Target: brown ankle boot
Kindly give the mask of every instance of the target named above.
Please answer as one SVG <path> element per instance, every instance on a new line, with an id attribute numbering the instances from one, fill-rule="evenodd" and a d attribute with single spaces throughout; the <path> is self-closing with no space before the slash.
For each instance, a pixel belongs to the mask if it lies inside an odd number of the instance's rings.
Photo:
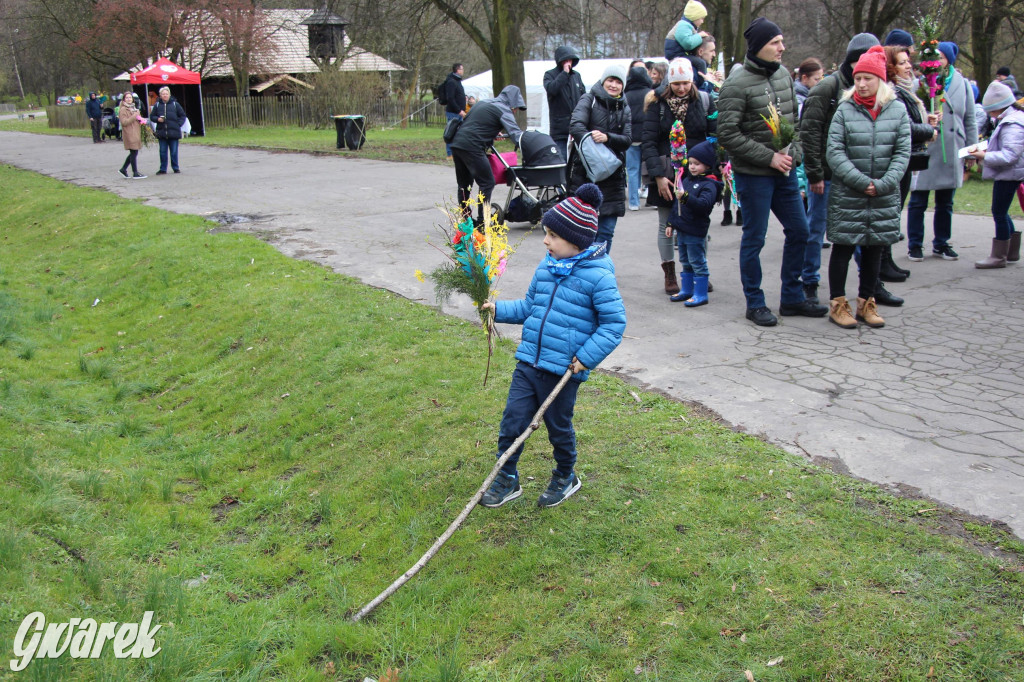
<path id="1" fill-rule="evenodd" d="M 846 329 L 857 328 L 857 322 L 845 297 L 838 297 L 830 300 L 830 310 L 829 317 L 830 321 L 839 326 Z"/>
<path id="2" fill-rule="evenodd" d="M 1017 231 L 1011 234 L 1006 260 L 1010 264 L 1014 264 L 1020 261 L 1021 232 Z"/>
<path id="3" fill-rule="evenodd" d="M 979 269 L 993 269 L 1006 267 L 1007 261 L 1007 256 L 1010 244 L 1009 240 L 1004 240 L 992 239 L 991 253 L 987 258 L 975 262 L 975 267 Z"/>
<path id="4" fill-rule="evenodd" d="M 672 295 L 680 293 L 680 285 L 675 272 L 675 265 L 674 261 L 665 261 L 662 264 L 665 279 L 664 284 L 666 294 Z"/>
<path id="5" fill-rule="evenodd" d="M 883 327 L 885 323 L 884 319 L 878 315 L 875 298 L 872 297 L 868 299 L 858 298 L 858 304 L 856 316 L 856 320 L 861 321 L 871 327 L 876 328 Z"/>

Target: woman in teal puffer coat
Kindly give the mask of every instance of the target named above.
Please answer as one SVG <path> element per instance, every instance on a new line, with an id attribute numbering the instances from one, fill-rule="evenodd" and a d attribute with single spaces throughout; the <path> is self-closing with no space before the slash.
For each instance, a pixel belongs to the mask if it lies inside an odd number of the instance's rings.
<path id="1" fill-rule="evenodd" d="M 874 296 L 883 248 L 899 240 L 901 213 L 899 183 L 909 163 L 911 142 L 909 118 L 905 107 L 896 99 L 894 91 L 886 82 L 886 58 L 882 48 L 876 45 L 863 55 L 854 68 L 854 86 L 845 93 L 829 128 L 826 152 L 827 163 L 833 174 L 827 213 L 827 238 L 834 244 L 829 261 L 830 320 L 841 327 L 854 328 L 860 320 L 873 327 L 882 327 L 885 321 L 878 315 Z M 845 298 L 845 286 L 850 260 L 857 246 L 861 248 L 857 313 L 855 319 Z"/>

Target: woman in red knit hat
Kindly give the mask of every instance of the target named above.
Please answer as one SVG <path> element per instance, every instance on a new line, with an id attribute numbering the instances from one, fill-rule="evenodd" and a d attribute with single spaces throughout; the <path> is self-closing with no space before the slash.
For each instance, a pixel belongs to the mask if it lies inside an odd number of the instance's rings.
<path id="1" fill-rule="evenodd" d="M 885 321 L 878 315 L 874 296 L 883 248 L 899 240 L 901 212 L 899 184 L 908 166 L 910 154 L 910 126 L 907 111 L 886 81 L 886 57 L 882 46 L 874 46 L 861 56 L 853 70 L 854 86 L 845 92 L 829 128 L 826 159 L 833 175 L 829 198 L 827 220 L 827 238 L 834 244 L 829 261 L 830 321 L 844 328 L 855 328 L 859 320 L 872 327 L 882 327 Z M 857 246 L 862 249 L 856 317 L 847 302 L 845 292 L 850 260 Z"/>

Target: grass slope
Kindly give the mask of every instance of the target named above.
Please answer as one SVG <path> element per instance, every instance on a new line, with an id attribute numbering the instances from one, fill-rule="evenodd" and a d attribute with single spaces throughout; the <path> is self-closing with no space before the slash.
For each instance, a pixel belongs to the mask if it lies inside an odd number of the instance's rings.
<path id="1" fill-rule="evenodd" d="M 29 679 L 364 679 L 398 667 L 402 680 L 742 680 L 747 669 L 759 680 L 1009 680 L 1024 668 L 1024 571 L 1018 554 L 988 559 L 919 513 L 925 506 L 816 468 L 771 446 L 700 418 L 679 403 L 631 390 L 618 379 L 596 374 L 580 391 L 577 416 L 583 489 L 564 506 L 540 511 L 531 502 L 545 486 L 551 464 L 543 429 L 525 447 L 525 498 L 498 510 L 478 509 L 429 566 L 362 624 L 345 620 L 414 562 L 458 512 L 489 470 L 512 359 L 508 343 L 496 352 L 490 387 L 481 389 L 485 340 L 476 327 L 307 263 L 289 260 L 248 235 L 210 233 L 211 224 L 0 166 L 0 498 L 0 639 L 8 653 L 24 615 L 39 609 L 51 620 L 137 621 L 154 609 L 161 653 L 148 661 L 114 660 L 109 647 L 101 660 L 36 660 L 21 677 Z M 1019 553 L 1024 547 L 993 529 L 979 526 L 989 539 Z M 534 267 L 526 253 L 514 267 Z"/>

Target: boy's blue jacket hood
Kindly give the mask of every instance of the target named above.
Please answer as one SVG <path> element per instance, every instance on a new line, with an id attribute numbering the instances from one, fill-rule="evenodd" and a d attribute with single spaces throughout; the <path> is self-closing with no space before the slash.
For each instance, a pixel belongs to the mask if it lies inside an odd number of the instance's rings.
<path id="1" fill-rule="evenodd" d="M 589 256 L 577 261 L 568 275 L 558 278 L 549 270 L 545 259 L 537 268 L 526 295 L 522 300 L 496 301 L 495 322 L 523 324 L 522 339 L 516 353 L 516 358 L 537 368 L 559 375 L 564 373 L 575 356 L 588 370 L 574 375 L 574 380 L 585 381 L 592 370 L 620 344 L 626 323 L 624 305 L 618 290 L 612 260 L 602 247 Z"/>

